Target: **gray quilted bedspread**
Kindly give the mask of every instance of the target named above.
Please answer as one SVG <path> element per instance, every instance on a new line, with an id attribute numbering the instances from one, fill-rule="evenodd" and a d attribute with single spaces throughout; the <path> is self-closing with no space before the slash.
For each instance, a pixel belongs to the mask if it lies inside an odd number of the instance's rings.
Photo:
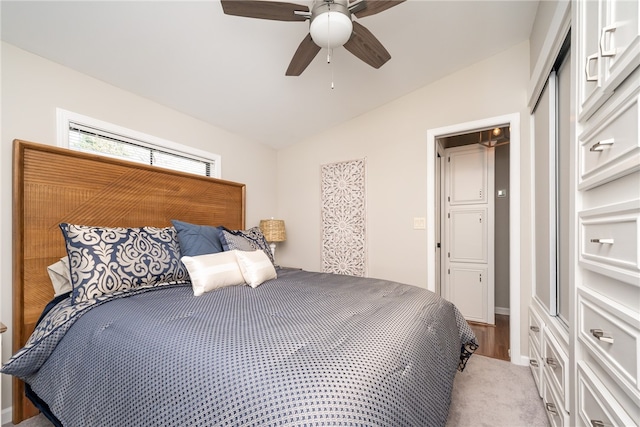
<path id="1" fill-rule="evenodd" d="M 44 320 L 28 344 L 7 363 L 2 371 L 25 379 L 65 427 L 124 426 L 442 426 L 446 423 L 454 376 L 475 346 L 474 334 L 452 304 L 421 288 L 380 280 L 280 269 L 278 278 L 253 289 L 247 286 L 226 287 L 195 298 L 189 286 L 168 286 L 118 295 L 76 307 L 62 301 Z"/>

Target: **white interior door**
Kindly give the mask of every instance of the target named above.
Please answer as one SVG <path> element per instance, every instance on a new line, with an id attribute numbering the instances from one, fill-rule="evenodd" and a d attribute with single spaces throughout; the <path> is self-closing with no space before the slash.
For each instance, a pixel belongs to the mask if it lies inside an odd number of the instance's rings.
<path id="1" fill-rule="evenodd" d="M 467 320 L 491 324 L 495 324 L 494 315 L 494 242 L 493 172 L 494 150 L 477 145 L 445 149 L 445 186 L 444 203 L 446 208 L 444 249 L 446 253 L 445 264 L 445 288 L 444 296 L 456 305 Z"/>

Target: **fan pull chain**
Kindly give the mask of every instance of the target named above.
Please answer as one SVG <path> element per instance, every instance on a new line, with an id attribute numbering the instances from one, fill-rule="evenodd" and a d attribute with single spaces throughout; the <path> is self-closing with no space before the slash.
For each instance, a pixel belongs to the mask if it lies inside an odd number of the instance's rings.
<path id="1" fill-rule="evenodd" d="M 332 39 L 331 38 L 331 19 L 327 19 L 327 32 L 329 43 L 327 50 L 327 63 L 330 64 L 331 70 L 331 88 L 333 91 L 334 87 L 334 67 L 332 61 L 331 62 L 333 50 L 331 44 Z M 328 6 L 329 14 L 331 11 L 331 5 L 329 2 Z"/>
<path id="2" fill-rule="evenodd" d="M 333 51 L 331 48 L 328 48 L 327 55 L 327 64 L 331 65 L 330 66 L 331 72 L 331 89 L 334 89 L 334 66 L 331 60 L 332 55 Z"/>
<path id="3" fill-rule="evenodd" d="M 334 87 L 334 64 L 332 63 L 330 64 L 331 70 L 331 88 L 333 91 Z"/>

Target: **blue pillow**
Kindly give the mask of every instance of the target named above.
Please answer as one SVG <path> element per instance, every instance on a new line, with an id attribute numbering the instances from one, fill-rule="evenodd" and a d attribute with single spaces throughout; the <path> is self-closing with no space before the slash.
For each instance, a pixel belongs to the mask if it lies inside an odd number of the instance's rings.
<path id="1" fill-rule="evenodd" d="M 94 227 L 61 223 L 60 227 L 64 236 L 70 267 L 70 276 L 73 289 L 72 294 L 73 303 L 94 299 L 102 295 L 135 288 L 156 286 L 169 283 L 183 283 L 188 281 L 188 272 L 180 261 L 180 250 L 175 229 L 171 227 L 163 228 L 150 227 L 134 228 L 119 228 Z"/>
<path id="2" fill-rule="evenodd" d="M 177 232 L 177 236 L 182 256 L 195 256 L 223 252 L 223 247 L 219 235 L 219 227 L 192 224 L 177 220 L 171 220 L 172 223 Z"/>
<path id="3" fill-rule="evenodd" d="M 259 227 L 254 227 L 247 230 L 230 230 L 224 227 L 220 227 L 219 235 L 224 251 L 238 249 L 236 250 L 246 251 L 263 250 L 271 262 L 275 266 L 274 258 L 269 245 Z"/>

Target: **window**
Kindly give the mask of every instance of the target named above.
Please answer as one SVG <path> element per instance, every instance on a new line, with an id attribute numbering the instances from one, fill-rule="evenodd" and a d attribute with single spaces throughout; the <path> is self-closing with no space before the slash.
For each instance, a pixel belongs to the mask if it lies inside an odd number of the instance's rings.
<path id="1" fill-rule="evenodd" d="M 75 150 L 107 156 L 199 175 L 220 178 L 221 174 L 220 156 L 190 147 L 175 143 L 67 111 L 58 108 L 58 145 Z"/>

